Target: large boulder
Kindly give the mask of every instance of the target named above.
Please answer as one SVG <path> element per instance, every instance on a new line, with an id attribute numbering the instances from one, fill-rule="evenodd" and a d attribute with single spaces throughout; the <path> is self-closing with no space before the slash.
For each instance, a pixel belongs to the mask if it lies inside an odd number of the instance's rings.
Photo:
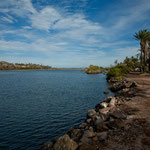
<path id="1" fill-rule="evenodd" d="M 64 136 L 59 137 L 53 147 L 54 150 L 76 150 L 78 146 L 78 144 L 74 141 L 71 139 L 70 138 L 66 133 Z"/>

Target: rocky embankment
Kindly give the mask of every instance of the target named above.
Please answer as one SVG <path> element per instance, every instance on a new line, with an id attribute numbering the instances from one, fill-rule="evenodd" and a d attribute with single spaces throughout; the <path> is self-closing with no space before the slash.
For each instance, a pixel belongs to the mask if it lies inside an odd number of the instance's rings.
<path id="1" fill-rule="evenodd" d="M 65 135 L 60 137 L 52 142 L 46 142 L 41 148 L 41 150 L 97 150 L 101 149 L 106 150 L 116 150 L 116 148 L 119 150 L 132 149 L 132 144 L 135 139 L 136 142 L 136 136 L 140 136 L 141 132 L 142 132 L 141 125 L 144 124 L 144 120 L 140 120 L 140 121 L 135 119 L 132 123 L 131 121 L 133 114 L 138 110 L 128 107 L 130 106 L 125 103 L 133 100 L 131 99 L 135 96 L 136 90 L 136 86 L 137 86 L 136 82 L 124 80 L 121 81 L 111 80 L 111 84 L 110 88 L 114 93 L 115 91 L 115 96 L 113 97 L 109 97 L 105 99 L 100 103 L 95 106 L 95 109 L 88 110 L 86 120 L 77 128 L 71 128 Z"/>
<path id="2" fill-rule="evenodd" d="M 93 71 L 89 70 L 85 72 L 88 74 L 100 74 L 104 72 L 103 70 L 99 70 Z"/>

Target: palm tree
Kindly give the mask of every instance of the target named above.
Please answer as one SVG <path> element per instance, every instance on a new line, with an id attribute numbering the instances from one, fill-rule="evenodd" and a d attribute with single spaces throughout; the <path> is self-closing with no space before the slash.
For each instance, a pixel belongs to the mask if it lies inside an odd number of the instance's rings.
<path id="1" fill-rule="evenodd" d="M 149 57 L 148 61 L 149 67 L 149 72 L 150 70 L 150 39 L 149 37 L 148 45 Z M 150 32 L 149 33 L 150 35 Z"/>
<path id="2" fill-rule="evenodd" d="M 137 33 L 135 33 L 134 37 L 138 40 L 140 41 L 141 53 L 141 58 L 140 56 L 141 60 L 141 71 L 143 72 L 146 65 L 147 58 L 148 54 L 148 40 L 150 36 L 148 31 L 146 30 L 141 30 Z M 143 60 L 144 57 L 144 62 Z"/>

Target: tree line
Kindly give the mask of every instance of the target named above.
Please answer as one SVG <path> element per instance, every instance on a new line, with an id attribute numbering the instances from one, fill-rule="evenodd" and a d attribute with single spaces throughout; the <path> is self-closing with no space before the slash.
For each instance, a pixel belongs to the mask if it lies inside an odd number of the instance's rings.
<path id="1" fill-rule="evenodd" d="M 148 30 L 144 29 L 145 30 L 141 30 L 133 35 L 135 36 L 133 37 L 137 38 L 135 39 L 140 41 L 140 60 L 141 68 L 140 66 L 141 72 L 144 72 L 148 70 L 150 71 L 150 32 Z"/>

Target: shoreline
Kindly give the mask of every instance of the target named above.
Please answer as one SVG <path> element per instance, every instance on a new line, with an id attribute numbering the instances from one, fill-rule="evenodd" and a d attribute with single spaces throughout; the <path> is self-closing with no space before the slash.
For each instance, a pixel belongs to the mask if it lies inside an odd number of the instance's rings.
<path id="1" fill-rule="evenodd" d="M 3 71 L 33 71 L 46 70 L 81 70 L 82 72 L 82 69 L 70 68 L 62 68 L 58 69 L 23 69 L 9 70 L 0 70 L 0 72 Z"/>
<path id="2" fill-rule="evenodd" d="M 100 103 L 95 106 L 95 109 L 88 110 L 87 117 L 85 121 L 77 128 L 71 128 L 65 135 L 60 137 L 52 142 L 47 142 L 42 145 L 41 150 L 59 150 L 57 149 L 66 150 L 89 150 L 104 149 L 109 150 L 118 149 L 125 150 L 132 146 L 134 150 L 139 148 L 135 148 L 140 144 L 135 142 L 141 134 L 136 135 L 135 141 L 131 140 L 126 143 L 123 139 L 132 137 L 131 128 L 134 132 L 133 135 L 140 131 L 141 121 L 145 122 L 144 121 L 145 113 L 139 119 L 137 115 L 141 105 L 138 105 L 139 102 L 137 93 L 140 94 L 140 84 L 137 84 L 135 80 L 134 75 L 129 75 L 123 80 L 116 81 L 114 80 L 110 81 L 112 82 L 110 89 L 115 93 L 115 97 L 109 97 L 105 99 Z M 145 124 L 146 127 L 144 129 L 149 125 L 150 125 L 148 121 Z M 147 150 L 147 146 L 141 146 L 145 148 L 142 150 Z M 139 108 L 133 108 L 136 106 L 136 102 Z M 143 76 L 137 75 L 139 78 Z M 137 130 L 135 126 L 139 127 Z M 144 137 L 145 132 L 142 136 Z M 150 141 L 150 137 L 148 140 Z"/>

